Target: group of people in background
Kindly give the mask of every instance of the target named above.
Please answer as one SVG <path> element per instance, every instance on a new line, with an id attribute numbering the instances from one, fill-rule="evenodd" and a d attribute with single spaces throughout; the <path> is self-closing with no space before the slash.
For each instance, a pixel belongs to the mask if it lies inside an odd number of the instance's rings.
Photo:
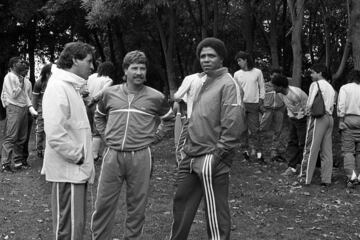
<path id="1" fill-rule="evenodd" d="M 137 50 L 127 53 L 123 59 L 124 83 L 113 86 L 114 66 L 111 62 L 101 63 L 94 74 L 93 58 L 94 52 L 93 47 L 86 43 L 74 42 L 66 44 L 56 64 L 45 64 L 32 90 L 31 82 L 25 77 L 29 68 L 27 63 L 20 58 L 11 58 L 9 66 L 11 71 L 5 76 L 1 99 L 7 114 L 4 139 L 1 152 L 2 171 L 12 171 L 29 166 L 27 145 L 33 117 L 36 117 L 36 142 L 37 156 L 44 158 L 41 172 L 52 185 L 51 201 L 53 217 L 54 234 L 56 239 L 83 239 L 86 217 L 87 188 L 95 179 L 94 161 L 102 159 L 95 204 L 90 227 L 92 239 L 110 239 L 122 185 L 126 184 L 126 197 L 127 215 L 125 223 L 125 239 L 140 239 L 142 232 L 153 164 L 152 147 L 162 140 L 175 116 L 181 117 L 181 112 L 186 112 L 179 123 L 175 136 L 177 173 L 176 186 L 173 202 L 173 221 L 169 239 L 187 239 L 194 218 L 200 202 L 204 197 L 208 239 L 230 239 L 229 173 L 240 142 L 244 159 L 266 164 L 268 160 L 289 162 L 282 176 L 298 176 L 300 183 L 307 185 L 311 183 L 318 158 L 321 162 L 321 185 L 328 187 L 331 183 L 333 166 L 332 135 L 334 125 L 333 112 L 335 108 L 338 114 L 345 173 L 347 177 L 347 187 L 354 187 L 360 180 L 360 71 L 351 71 L 348 83 L 341 87 L 337 99 L 335 91 L 329 82 L 330 78 L 326 66 L 314 65 L 308 70 L 312 80 L 308 95 L 300 88 L 289 85 L 289 80 L 280 69 L 271 69 L 269 79 L 256 67 L 251 55 L 240 50 L 234 57 L 240 68 L 232 77 L 223 63 L 228 54 L 224 43 L 218 38 L 206 38 L 197 45 L 196 54 L 201 70 L 185 78 L 174 97 L 174 107 L 170 106 L 165 94 L 145 85 L 148 64 L 148 60 L 144 52 Z M 285 156 L 280 150 L 280 137 L 283 126 L 285 110 L 288 117 L 288 140 Z M 320 93 L 325 111 L 320 115 L 312 115 L 312 106 Z M 266 150 L 263 140 L 268 131 L 273 131 L 271 144 Z M 185 101 L 185 109 L 181 103 Z"/>

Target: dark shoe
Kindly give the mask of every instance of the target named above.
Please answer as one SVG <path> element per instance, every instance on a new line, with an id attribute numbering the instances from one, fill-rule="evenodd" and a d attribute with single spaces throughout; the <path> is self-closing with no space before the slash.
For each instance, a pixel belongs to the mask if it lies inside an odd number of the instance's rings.
<path id="1" fill-rule="evenodd" d="M 11 165 L 3 165 L 1 168 L 1 172 L 6 173 L 14 173 L 14 170 L 9 166 Z"/>
<path id="2" fill-rule="evenodd" d="M 27 163 L 29 162 L 22 162 L 20 166 L 17 167 L 18 169 L 27 170 L 31 168 L 31 166 Z"/>
<path id="3" fill-rule="evenodd" d="M 357 179 L 352 180 L 349 178 L 347 178 L 346 183 L 346 188 L 349 189 L 355 189 L 355 188 L 358 183 Z"/>
<path id="4" fill-rule="evenodd" d="M 32 169 L 31 168 L 31 167 L 27 162 L 26 164 L 24 164 L 20 167 L 24 170 Z"/>
<path id="5" fill-rule="evenodd" d="M 331 183 L 325 183 L 323 182 L 319 185 L 323 188 L 329 188 L 331 185 Z"/>
<path id="6" fill-rule="evenodd" d="M 248 161 L 249 161 L 250 157 L 249 153 L 247 152 L 249 151 L 244 151 L 243 154 L 244 159 Z"/>
<path id="7" fill-rule="evenodd" d="M 273 161 L 280 162 L 287 162 L 286 159 L 279 155 L 273 157 L 272 156 L 271 161 L 275 162 Z"/>

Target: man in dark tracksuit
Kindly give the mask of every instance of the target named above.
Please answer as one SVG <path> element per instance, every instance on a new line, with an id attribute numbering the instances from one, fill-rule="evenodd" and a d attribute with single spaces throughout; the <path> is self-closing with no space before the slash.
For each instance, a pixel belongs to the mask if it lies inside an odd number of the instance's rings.
<path id="1" fill-rule="evenodd" d="M 215 38 L 206 38 L 197 46 L 197 56 L 206 75 L 206 79 L 203 85 L 196 94 L 193 110 L 188 127 L 188 135 L 183 150 L 185 154 L 179 164 L 179 169 L 177 181 L 177 189 L 174 197 L 173 208 L 173 215 L 174 219 L 170 239 L 187 239 L 191 225 L 202 197 L 205 196 L 205 201 L 207 221 L 207 230 L 209 238 L 215 240 L 230 239 L 230 215 L 228 203 L 229 181 L 229 173 L 234 150 L 238 143 L 240 134 L 245 130 L 244 122 L 244 111 L 241 100 L 239 87 L 223 65 L 223 61 L 226 56 L 226 50 L 223 42 Z"/>
<path id="2" fill-rule="evenodd" d="M 127 213 L 124 240 L 140 239 L 145 221 L 145 211 L 148 194 L 152 164 L 150 146 L 160 140 L 163 135 L 158 130 L 161 119 L 166 120 L 168 116 L 172 115 L 172 111 L 165 96 L 153 88 L 145 86 L 147 59 L 144 53 L 139 51 L 131 51 L 124 57 L 123 66 L 126 78 L 126 83 L 110 87 L 105 90 L 101 99 L 99 100 L 95 114 L 95 123 L 97 129 L 104 140 L 108 148 L 104 156 L 100 175 L 94 212 L 92 216 L 91 227 L 93 240 L 110 240 L 112 228 L 115 222 L 115 215 L 122 185 L 126 182 L 126 195 Z"/>

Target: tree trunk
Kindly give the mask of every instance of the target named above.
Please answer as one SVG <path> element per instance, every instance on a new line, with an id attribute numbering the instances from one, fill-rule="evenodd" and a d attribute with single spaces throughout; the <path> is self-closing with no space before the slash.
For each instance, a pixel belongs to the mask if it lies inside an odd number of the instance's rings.
<path id="1" fill-rule="evenodd" d="M 280 66 L 279 63 L 279 52 L 278 48 L 277 25 L 277 17 L 276 4 L 276 0 L 272 0 L 271 5 L 272 10 L 271 13 L 270 33 L 269 41 L 271 57 L 272 65 L 273 67 L 277 68 Z"/>
<path id="2" fill-rule="evenodd" d="M 92 36 L 93 34 L 95 44 L 99 54 L 102 61 L 102 62 L 106 61 L 106 56 L 105 56 L 103 47 L 100 41 L 96 31 L 92 31 Z"/>
<path id="3" fill-rule="evenodd" d="M 207 37 L 207 33 L 208 17 L 207 5 L 206 0 L 200 0 L 201 8 L 201 35 L 202 39 L 206 38 Z"/>
<path id="4" fill-rule="evenodd" d="M 302 48 L 301 43 L 302 33 L 302 29 L 304 13 L 304 0 L 287 0 L 289 6 L 292 22 L 292 35 L 291 42 L 293 53 L 293 57 L 292 80 L 292 84 L 295 86 L 300 87 L 301 85 L 302 61 Z"/>
<path id="5" fill-rule="evenodd" d="M 343 52 L 342 58 L 339 66 L 335 74 L 332 75 L 332 82 L 333 86 L 336 86 L 345 68 L 347 60 L 350 54 L 351 46 L 351 30 L 352 26 L 351 17 L 351 13 L 349 4 L 349 0 L 347 0 L 347 4 L 348 22 L 348 28 L 346 42 Z"/>
<path id="6" fill-rule="evenodd" d="M 241 31 L 243 36 L 245 40 L 245 48 L 248 53 L 252 55 L 253 51 L 254 43 L 254 38 L 255 26 L 256 22 L 252 13 L 252 10 L 251 5 L 249 0 L 244 1 L 244 8 L 243 15 L 241 23 Z"/>
<path id="7" fill-rule="evenodd" d="M 214 12 L 213 29 L 213 37 L 217 37 L 218 33 L 218 29 L 219 9 L 218 9 L 219 7 L 218 0 L 214 0 Z"/>
<path id="8" fill-rule="evenodd" d="M 120 19 L 115 19 L 117 20 L 113 22 L 112 27 L 113 25 L 113 30 L 116 37 L 116 41 L 118 52 L 118 56 L 120 60 L 121 58 L 121 62 L 127 51 L 125 46 L 123 32 L 121 28 L 121 23 Z M 122 67 L 119 67 L 117 72 L 118 76 L 119 77 L 123 75 L 124 74 L 123 71 Z"/>
<path id="9" fill-rule="evenodd" d="M 329 69 L 330 65 L 330 57 L 331 59 L 330 52 L 330 35 L 329 31 L 328 22 L 329 13 L 324 1 L 321 1 L 322 8 L 323 22 L 324 27 L 325 49 L 325 64 L 328 69 Z"/>
<path id="10" fill-rule="evenodd" d="M 115 51 L 113 44 L 113 37 L 112 30 L 110 22 L 107 27 L 108 42 L 109 44 L 110 57 L 113 64 L 116 66 L 117 60 L 116 62 Z"/>
<path id="11" fill-rule="evenodd" d="M 29 57 L 30 73 L 30 77 L 29 79 L 32 84 L 32 86 L 34 86 L 35 80 L 35 58 L 36 38 L 36 19 L 32 19 L 30 20 L 29 20 L 27 29 L 28 37 L 28 41 L 27 52 Z"/>
<path id="12" fill-rule="evenodd" d="M 161 17 L 158 12 L 155 18 L 157 28 L 159 32 L 161 43 L 165 60 L 166 70 L 166 75 L 167 75 L 170 97 L 172 98 L 177 89 L 176 85 L 174 69 L 173 57 L 175 45 L 175 36 L 176 32 L 175 25 L 176 25 L 175 20 L 175 10 L 173 5 L 170 5 L 164 12 L 166 15 L 168 26 L 167 33 L 168 31 L 168 38 L 166 38 L 165 32 L 161 22 Z"/>
<path id="13" fill-rule="evenodd" d="M 360 70 L 360 1 L 358 0 L 352 0 L 351 3 L 351 22 L 350 37 L 352 45 L 352 54 L 354 66 L 355 71 L 356 70 Z"/>

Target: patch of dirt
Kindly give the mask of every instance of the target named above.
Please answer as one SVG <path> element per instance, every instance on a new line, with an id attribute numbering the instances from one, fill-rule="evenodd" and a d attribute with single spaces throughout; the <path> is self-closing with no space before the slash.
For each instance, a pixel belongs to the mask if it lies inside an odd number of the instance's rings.
<path id="1" fill-rule="evenodd" d="M 265 165 L 244 161 L 241 155 L 242 149 L 239 148 L 231 170 L 230 203 L 232 222 L 232 228 L 231 239 L 247 239 L 251 240 L 274 239 L 360 239 L 359 220 L 359 210 L 358 205 L 360 194 L 359 189 L 351 192 L 345 190 L 342 170 L 338 168 L 334 169 L 332 186 L 327 189 L 320 188 L 320 170 L 315 171 L 313 184 L 308 187 L 302 187 L 296 183 L 296 178 L 287 178 L 280 175 L 286 168 L 286 163 L 270 162 Z M 42 161 L 35 156 L 33 136 L 30 142 L 31 153 L 29 162 L 33 168 L 12 174 L 0 173 L 0 239 L 35 240 L 47 240 L 52 239 L 52 227 L 50 197 L 51 191 L 50 184 L 46 182 L 40 172 Z M 148 202 L 143 239 L 165 239 L 169 236 L 172 219 L 172 202 L 176 170 L 174 162 L 174 140 L 170 134 L 166 139 L 154 148 L 154 170 L 151 183 L 150 197 Z M 200 206 L 192 227 L 189 239 L 196 240 L 207 239 L 204 206 Z M 119 202 L 113 234 L 113 239 L 121 239 L 123 234 L 123 228 L 126 206 L 124 202 L 125 190 L 124 185 Z M 88 203 L 87 226 L 85 239 L 90 239 L 89 226 L 90 218 L 96 194 L 96 184 L 88 189 Z M 334 129 L 334 154 L 339 160 L 339 139 L 338 134 Z M 96 162 L 97 176 L 100 170 L 100 163 Z M 286 143 L 286 126 L 282 138 Z M 0 132 L 3 128 L 4 120 L 0 124 Z M 265 147 L 270 142 L 267 137 Z"/>

